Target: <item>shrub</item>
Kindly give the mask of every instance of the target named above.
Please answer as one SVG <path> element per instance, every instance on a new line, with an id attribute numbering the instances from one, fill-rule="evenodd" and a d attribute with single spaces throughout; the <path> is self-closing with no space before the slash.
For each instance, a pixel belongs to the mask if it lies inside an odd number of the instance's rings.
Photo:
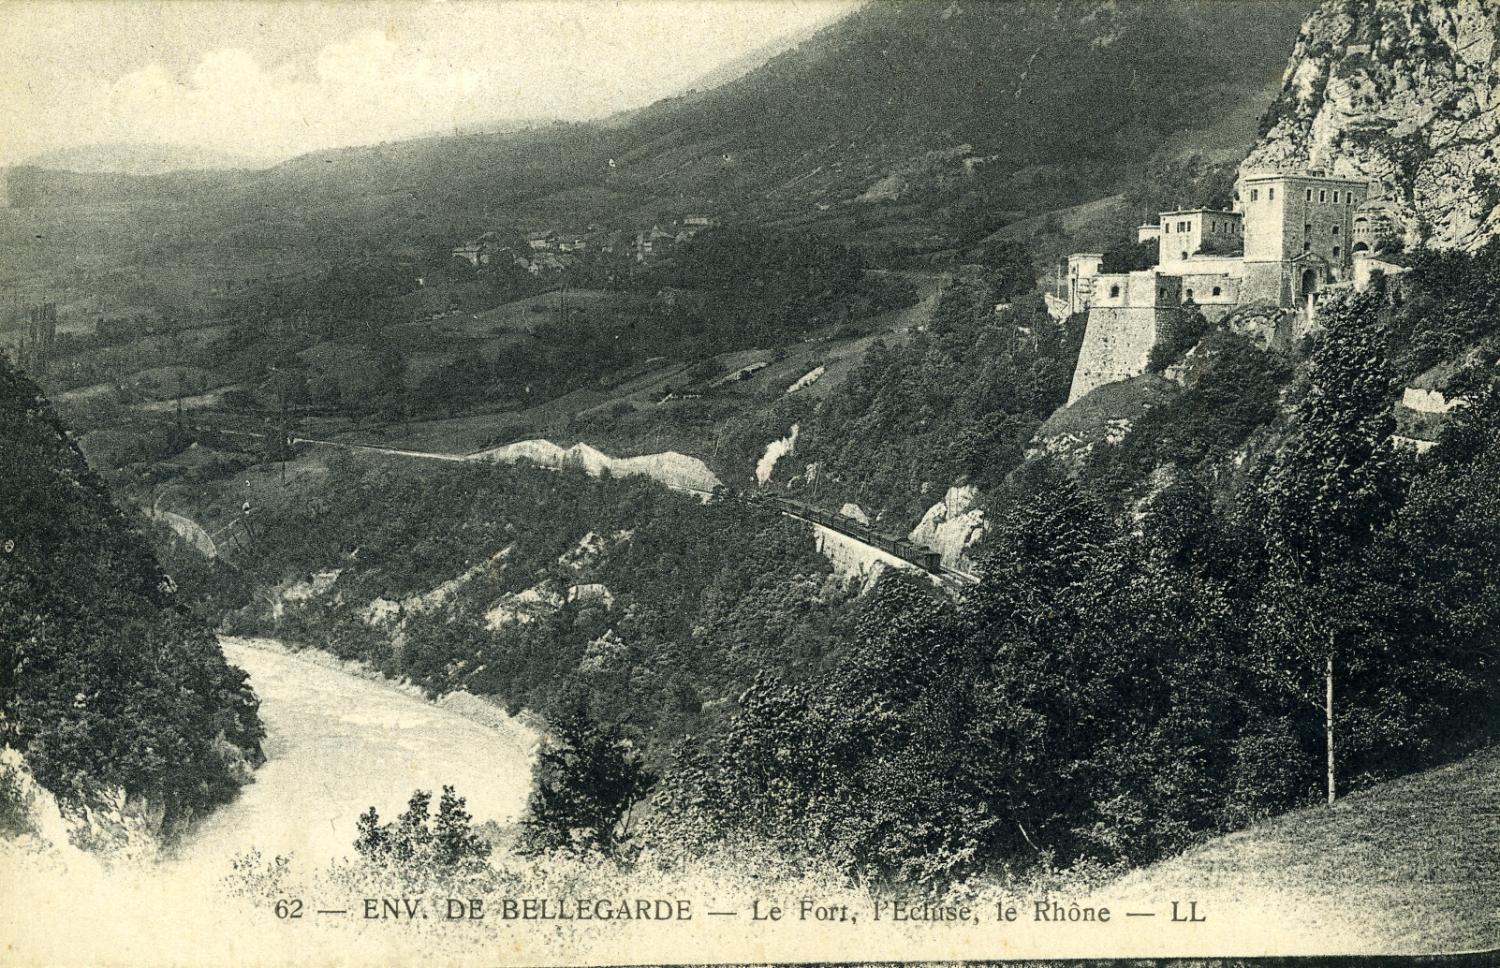
<path id="1" fill-rule="evenodd" d="M 655 780 L 615 724 L 604 728 L 577 712 L 562 722 L 556 739 L 540 754 L 535 773 L 535 783 L 523 824 L 523 852 L 540 853 L 561 849 L 616 853 L 629 837 L 628 813 Z"/>
<path id="2" fill-rule="evenodd" d="M 373 805 L 358 821 L 358 836 L 354 845 L 359 856 L 373 865 L 428 879 L 440 879 L 470 872 L 485 865 L 492 848 L 473 829 L 472 818 L 465 808 L 465 799 L 456 795 L 453 787 L 444 785 L 436 816 L 430 813 L 431 793 L 421 790 L 414 791 L 407 808 L 393 823 L 382 824 Z"/>

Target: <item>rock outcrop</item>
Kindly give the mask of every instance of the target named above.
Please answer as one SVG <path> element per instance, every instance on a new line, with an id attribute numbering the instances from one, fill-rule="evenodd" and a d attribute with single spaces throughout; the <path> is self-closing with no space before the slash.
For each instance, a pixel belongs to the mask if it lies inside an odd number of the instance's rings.
<path id="1" fill-rule="evenodd" d="M 41 846 L 64 846 L 70 843 L 70 829 L 53 794 L 36 782 L 24 757 L 18 750 L 7 745 L 0 748 L 0 828 L 9 837 L 32 838 Z"/>
<path id="2" fill-rule="evenodd" d="M 1268 130 L 1240 168 L 1241 173 L 1322 169 L 1331 175 L 1361 178 L 1380 184 L 1391 215 L 1404 230 L 1408 247 L 1421 241 L 1435 247 L 1475 248 L 1500 231 L 1500 84 L 1496 61 L 1500 48 L 1500 6 L 1492 0 L 1327 0 L 1304 24 L 1285 75 L 1282 93 L 1270 112 Z"/>
<path id="3" fill-rule="evenodd" d="M 127 794 L 123 787 L 112 784 L 88 784 L 72 791 L 70 802 L 60 803 L 52 793 L 36 781 L 23 754 L 8 745 L 0 748 L 0 828 L 6 838 L 28 850 L 54 851 L 75 860 L 81 859 L 80 850 L 108 856 L 113 860 L 148 860 L 156 858 L 163 841 L 164 808 L 160 803 Z M 239 750 L 226 743 L 232 756 L 240 757 L 247 775 L 250 769 Z"/>
<path id="4" fill-rule="evenodd" d="M 645 476 L 671 487 L 710 493 L 722 483 L 702 460 L 672 451 L 626 458 L 614 457 L 583 443 L 564 448 L 545 439 L 536 439 L 516 442 L 469 455 L 465 460 L 510 463 L 526 460 L 539 466 L 560 469 L 577 469 L 596 477 L 606 473 L 617 476 Z"/>
<path id="5" fill-rule="evenodd" d="M 988 529 L 982 510 L 974 507 L 977 492 L 975 487 L 967 485 L 950 487 L 942 500 L 930 507 L 908 537 L 912 543 L 940 552 L 944 566 L 962 569 L 966 564 L 965 554 L 968 548 L 981 538 Z"/>
<path id="6" fill-rule="evenodd" d="M 508 623 L 525 624 L 557 611 L 565 603 L 561 594 L 544 585 L 537 585 L 514 594 L 508 595 L 485 613 L 486 627 L 495 631 Z"/>
<path id="7" fill-rule="evenodd" d="M 758 463 L 755 470 L 755 477 L 758 483 L 764 484 L 770 481 L 776 465 L 781 458 L 794 452 L 796 443 L 800 430 L 799 425 L 793 424 L 787 437 L 781 438 L 770 442 Z"/>
<path id="8" fill-rule="evenodd" d="M 786 394 L 790 395 L 802 391 L 822 378 L 826 371 L 826 366 L 820 365 L 802 376 L 787 388 Z"/>
<path id="9" fill-rule="evenodd" d="M 842 506 L 839 512 L 841 516 L 857 522 L 863 525 L 869 525 L 870 521 L 869 517 L 858 504 L 850 502 L 846 502 Z"/>

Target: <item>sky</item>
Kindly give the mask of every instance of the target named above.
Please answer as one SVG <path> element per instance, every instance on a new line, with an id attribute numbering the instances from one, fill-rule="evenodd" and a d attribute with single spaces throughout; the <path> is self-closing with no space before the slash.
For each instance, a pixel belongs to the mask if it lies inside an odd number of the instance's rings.
<path id="1" fill-rule="evenodd" d="M 61 149 L 100 144 L 167 144 L 268 162 L 327 147 L 375 143 L 477 125 L 544 119 L 584 120 L 643 105 L 683 90 L 726 63 L 737 61 L 782 37 L 802 35 L 858 6 L 857 0 L 345 0 L 284 0 L 280 2 L 165 0 L 154 2 L 0 0 L 0 166 Z"/>

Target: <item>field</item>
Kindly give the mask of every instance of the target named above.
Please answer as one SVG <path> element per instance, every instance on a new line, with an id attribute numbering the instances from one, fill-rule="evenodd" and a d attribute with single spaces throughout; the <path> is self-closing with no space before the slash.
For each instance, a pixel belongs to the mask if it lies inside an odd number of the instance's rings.
<path id="1" fill-rule="evenodd" d="M 1148 900 L 1195 897 L 1203 910 L 1241 919 L 1251 909 L 1278 919 L 1263 925 L 1266 944 L 1283 934 L 1298 934 L 1322 950 L 1416 953 L 1471 951 L 1500 946 L 1500 749 L 1492 748 L 1462 760 L 1351 794 L 1331 809 L 1321 806 L 1303 809 L 1210 842 L 1175 859 L 1145 869 L 1112 886 L 1110 896 Z"/>

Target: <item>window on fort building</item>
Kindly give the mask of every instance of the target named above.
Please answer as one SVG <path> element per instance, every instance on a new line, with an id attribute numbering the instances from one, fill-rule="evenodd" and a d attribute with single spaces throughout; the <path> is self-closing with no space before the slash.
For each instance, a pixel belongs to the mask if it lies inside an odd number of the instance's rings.
<path id="1" fill-rule="evenodd" d="M 1306 252 L 1310 251 L 1311 245 L 1311 241 L 1304 241 L 1303 247 L 1303 251 Z"/>
<path id="2" fill-rule="evenodd" d="M 1307 202 L 1311 202 L 1313 199 L 1313 191 L 1311 188 L 1307 188 L 1305 197 Z"/>
<path id="3" fill-rule="evenodd" d="M 1215 286 L 1212 290 L 1212 295 L 1217 297 L 1222 295 L 1222 291 L 1221 287 Z"/>
<path id="4" fill-rule="evenodd" d="M 1251 201 L 1258 201 L 1259 197 L 1259 189 L 1251 189 Z"/>
<path id="5" fill-rule="evenodd" d="M 1320 190 L 1318 194 L 1319 196 L 1318 201 L 1321 203 L 1326 201 L 1326 190 Z"/>
<path id="6" fill-rule="evenodd" d="M 1338 246 L 1334 246 L 1332 249 L 1332 254 L 1335 259 L 1339 258 L 1342 249 Z"/>
<path id="7" fill-rule="evenodd" d="M 1180 253 L 1180 258 L 1184 260 L 1189 256 L 1186 250 L 1182 250 Z"/>
<path id="8" fill-rule="evenodd" d="M 1333 193 L 1332 200 L 1334 204 L 1338 204 L 1340 200 L 1340 192 L 1336 190 Z"/>
<path id="9" fill-rule="evenodd" d="M 1337 237 L 1340 233 L 1340 226 L 1334 225 L 1331 229 L 1331 234 Z"/>
<path id="10" fill-rule="evenodd" d="M 1117 285 L 1111 285 L 1109 292 L 1110 298 L 1118 298 L 1120 294 L 1120 287 Z"/>
<path id="11" fill-rule="evenodd" d="M 1268 188 L 1268 201 L 1275 200 L 1275 188 Z"/>
<path id="12" fill-rule="evenodd" d="M 1312 232 L 1312 223 L 1305 223 L 1304 228 L 1304 234 L 1309 236 Z"/>
<path id="13" fill-rule="evenodd" d="M 1185 291 L 1185 298 L 1191 300 L 1194 296 L 1194 290 L 1190 288 Z M 1163 293 L 1165 296 L 1165 289 Z"/>

